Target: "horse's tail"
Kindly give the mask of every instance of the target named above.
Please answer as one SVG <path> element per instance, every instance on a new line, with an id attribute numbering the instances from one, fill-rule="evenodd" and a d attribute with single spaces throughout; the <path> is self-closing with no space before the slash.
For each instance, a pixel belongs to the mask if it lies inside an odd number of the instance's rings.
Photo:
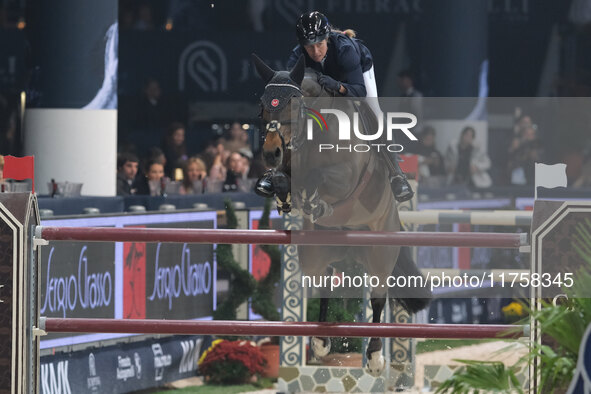
<path id="1" fill-rule="evenodd" d="M 416 286 L 416 287 L 410 285 L 412 281 L 408 279 L 415 277 L 422 276 L 421 272 L 416 265 L 412 258 L 409 247 L 401 247 L 399 257 L 392 273 L 393 278 L 402 276 L 409 278 L 405 281 L 409 286 L 400 288 L 394 287 L 389 289 L 390 297 L 395 300 L 409 313 L 415 313 L 427 307 L 432 299 L 432 294 L 429 287 Z"/>

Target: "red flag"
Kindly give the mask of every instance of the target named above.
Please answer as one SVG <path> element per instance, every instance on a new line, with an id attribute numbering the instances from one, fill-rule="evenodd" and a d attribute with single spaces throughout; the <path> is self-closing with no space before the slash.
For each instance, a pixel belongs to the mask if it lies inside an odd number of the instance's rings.
<path id="1" fill-rule="evenodd" d="M 32 179 L 32 192 L 35 193 L 34 180 L 34 156 L 17 157 L 11 156 L 5 156 L 3 161 L 5 161 L 3 174 L 5 178 L 10 178 L 16 180 Z"/>
<path id="2" fill-rule="evenodd" d="M 418 156 L 416 155 L 400 155 L 403 160 L 403 161 L 399 162 L 399 165 L 401 169 L 404 173 L 413 174 L 418 178 Z"/>

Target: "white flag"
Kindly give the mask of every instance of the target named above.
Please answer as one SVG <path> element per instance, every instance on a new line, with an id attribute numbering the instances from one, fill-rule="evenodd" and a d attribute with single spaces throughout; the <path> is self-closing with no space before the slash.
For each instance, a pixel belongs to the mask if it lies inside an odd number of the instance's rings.
<path id="1" fill-rule="evenodd" d="M 567 187 L 566 164 L 561 163 L 552 165 L 548 165 L 541 163 L 535 163 L 535 187 L 555 188 L 556 187 Z"/>

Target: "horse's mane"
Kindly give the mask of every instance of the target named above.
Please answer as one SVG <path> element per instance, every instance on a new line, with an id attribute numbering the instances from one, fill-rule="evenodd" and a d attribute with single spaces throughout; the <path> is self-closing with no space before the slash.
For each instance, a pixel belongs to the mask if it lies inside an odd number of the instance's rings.
<path id="1" fill-rule="evenodd" d="M 304 78 L 301 85 L 302 91 L 305 97 L 328 97 L 333 96 L 326 91 L 322 87 L 318 82 L 319 73 L 311 68 L 306 68 Z"/>

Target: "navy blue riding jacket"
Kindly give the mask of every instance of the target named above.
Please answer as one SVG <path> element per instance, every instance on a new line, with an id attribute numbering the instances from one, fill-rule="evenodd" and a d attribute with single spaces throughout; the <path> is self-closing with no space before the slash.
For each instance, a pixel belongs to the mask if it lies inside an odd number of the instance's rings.
<path id="1" fill-rule="evenodd" d="M 304 48 L 299 45 L 294 48 L 287 62 L 287 68 L 292 69 L 302 53 L 305 57 L 305 62 L 306 66 L 331 77 L 340 82 L 345 87 L 347 91 L 346 95 L 353 97 L 366 97 L 366 90 L 364 82 L 363 73 L 371 68 L 373 61 L 369 52 L 366 47 L 360 45 L 352 39 L 342 33 L 330 32 L 327 44 L 328 48 L 326 56 L 322 63 L 315 62 L 308 55 Z"/>

